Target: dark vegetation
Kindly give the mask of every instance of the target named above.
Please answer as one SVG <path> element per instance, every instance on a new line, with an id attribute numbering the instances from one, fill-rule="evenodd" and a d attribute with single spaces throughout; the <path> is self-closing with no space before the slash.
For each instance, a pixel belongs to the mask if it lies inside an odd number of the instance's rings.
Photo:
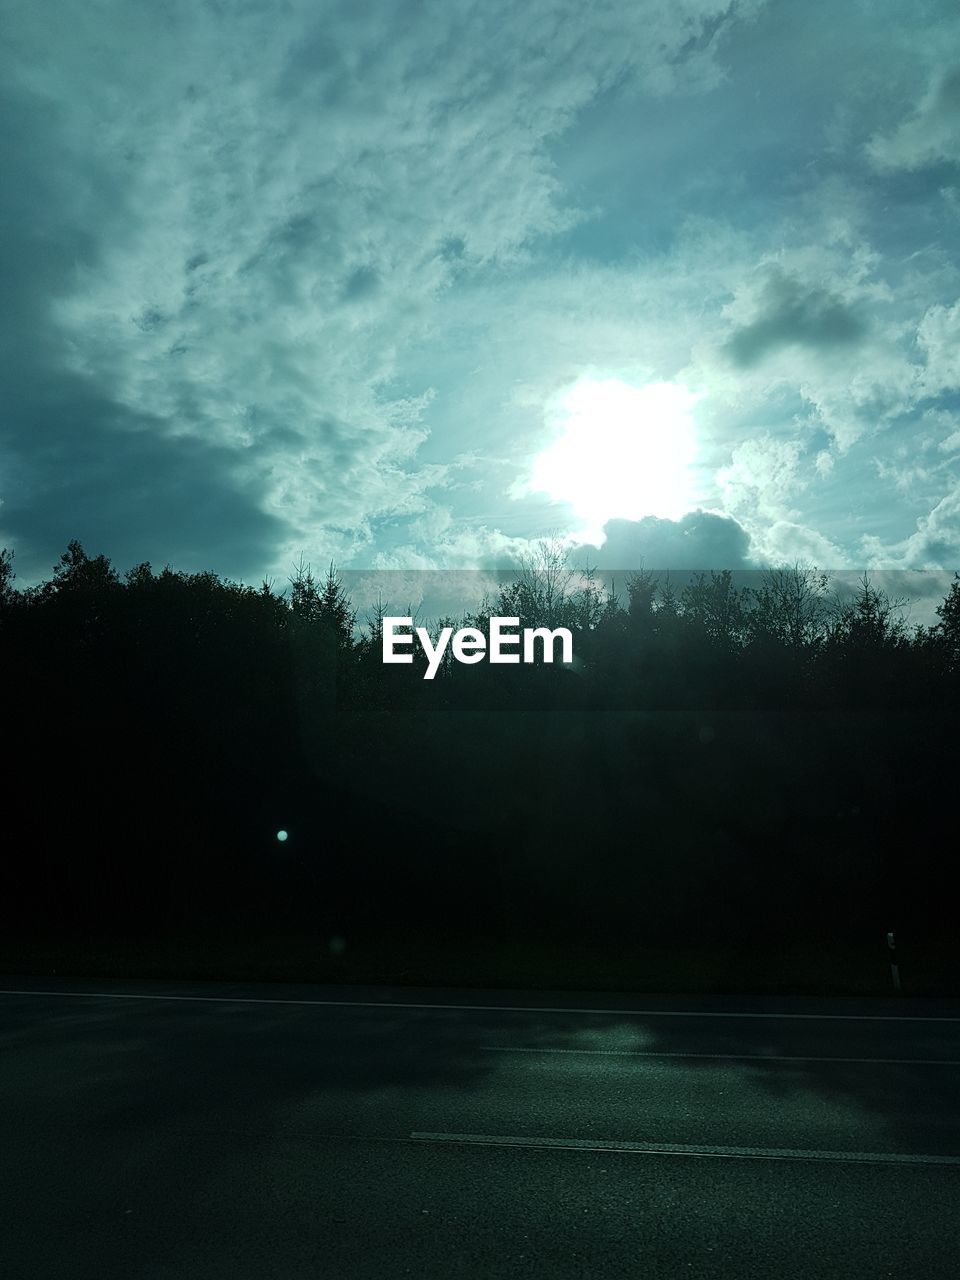
<path id="1" fill-rule="evenodd" d="M 501 955 L 593 956 L 659 955 L 657 986 L 670 987 L 668 957 L 696 954 L 770 956 L 801 948 L 874 948 L 879 982 L 889 979 L 882 939 L 896 928 L 903 962 L 923 954 L 928 989 L 944 989 L 957 933 L 955 802 L 960 671 L 960 576 L 928 629 L 909 626 L 899 605 L 865 576 L 856 595 L 840 600 L 826 577 L 804 568 L 773 572 L 746 588 L 725 571 L 672 584 L 668 575 L 641 571 L 625 577 L 620 599 L 567 568 L 549 545 L 472 616 L 517 615 L 523 624 L 572 627 L 576 668 L 446 664 L 431 683 L 415 668 L 382 666 L 379 627 L 384 612 L 407 613 L 396 601 L 360 621 L 335 570 L 319 581 L 301 564 L 284 593 L 141 564 L 124 576 L 72 542 L 47 583 L 18 592 L 9 553 L 0 555 L 0 643 L 4 743 L 3 891 L 0 906 L 8 966 L 40 939 L 136 937 L 142 954 L 179 936 L 211 940 L 206 972 L 217 967 L 217 938 L 233 939 L 223 974 L 314 975 L 308 964 L 282 965 L 283 939 L 311 939 L 336 972 L 357 939 L 386 939 L 403 964 L 373 960 L 355 972 L 366 980 L 470 981 L 470 952 L 481 938 Z M 236 939 L 269 938 L 269 954 L 238 965 Z M 533 978 L 519 959 L 495 980 Z"/>

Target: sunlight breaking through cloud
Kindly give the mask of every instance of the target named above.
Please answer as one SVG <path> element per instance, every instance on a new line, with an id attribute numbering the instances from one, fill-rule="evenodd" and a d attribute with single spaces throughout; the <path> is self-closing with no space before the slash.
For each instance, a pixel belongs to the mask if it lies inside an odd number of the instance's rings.
<path id="1" fill-rule="evenodd" d="M 604 523 L 614 517 L 637 519 L 648 515 L 676 520 L 695 504 L 691 471 L 697 450 L 692 410 L 699 397 L 682 384 L 664 381 L 635 386 L 616 378 L 582 378 L 561 395 L 549 414 L 560 428 L 553 442 L 535 458 L 529 489 L 569 503 L 575 515 L 584 522 L 584 535 L 601 538 Z"/>

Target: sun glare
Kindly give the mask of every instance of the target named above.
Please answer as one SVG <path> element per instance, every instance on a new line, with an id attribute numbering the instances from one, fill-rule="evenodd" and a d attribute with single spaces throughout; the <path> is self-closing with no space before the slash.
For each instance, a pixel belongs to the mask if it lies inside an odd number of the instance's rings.
<path id="1" fill-rule="evenodd" d="M 690 468 L 697 453 L 692 408 L 698 397 L 681 384 L 661 381 L 637 387 L 617 379 L 599 380 L 584 378 L 575 383 L 555 404 L 551 416 L 558 428 L 558 436 L 534 461 L 530 489 L 568 503 L 586 527 L 580 531 L 592 540 L 601 535 L 604 522 L 616 516 L 635 520 L 647 515 L 677 519 L 696 504 Z"/>

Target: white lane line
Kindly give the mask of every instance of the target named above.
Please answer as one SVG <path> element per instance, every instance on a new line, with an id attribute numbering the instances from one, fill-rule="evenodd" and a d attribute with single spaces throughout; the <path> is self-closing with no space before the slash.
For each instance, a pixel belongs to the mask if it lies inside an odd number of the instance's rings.
<path id="1" fill-rule="evenodd" d="M 51 990 L 0 989 L 0 995 L 69 998 L 268 1005 L 430 1010 L 445 1011 L 528 1013 L 720 1019 L 814 1020 L 886 1022 L 927 1022 L 960 1023 L 960 1016 L 942 1015 L 898 1015 L 741 1011 L 710 1011 L 538 1006 L 518 1006 L 387 1001 L 352 1001 L 297 998 L 262 998 L 231 996 L 193 996 L 173 994 L 153 994 Z"/>
<path id="2" fill-rule="evenodd" d="M 645 1155 L 674 1155 L 723 1158 L 824 1161 L 847 1163 L 875 1163 L 879 1164 L 960 1166 L 960 1156 L 948 1156 L 892 1152 L 856 1152 L 782 1148 L 737 1147 L 651 1142 L 618 1141 L 566 1138 L 522 1137 L 488 1135 L 421 1132 L 412 1132 L 411 1139 L 423 1142 L 524 1148 L 622 1152 Z"/>
<path id="3" fill-rule="evenodd" d="M 574 1048 L 548 1048 L 501 1046 L 481 1046 L 481 1051 L 502 1053 L 553 1054 L 679 1059 L 691 1058 L 698 1059 L 745 1061 L 825 1062 L 830 1063 L 939 1066 L 960 1067 L 960 1060 L 944 1060 L 796 1055 L 764 1054 L 722 1054 L 674 1051 L 606 1050 Z"/>

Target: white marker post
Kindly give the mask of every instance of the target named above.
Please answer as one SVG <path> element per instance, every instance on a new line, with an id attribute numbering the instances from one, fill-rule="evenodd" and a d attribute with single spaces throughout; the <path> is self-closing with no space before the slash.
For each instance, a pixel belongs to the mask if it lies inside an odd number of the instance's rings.
<path id="1" fill-rule="evenodd" d="M 896 957 L 895 936 L 893 931 L 887 932 L 887 943 L 890 953 L 890 964 L 893 987 L 896 992 L 901 992 L 901 983 L 899 973 L 899 968 Z"/>

